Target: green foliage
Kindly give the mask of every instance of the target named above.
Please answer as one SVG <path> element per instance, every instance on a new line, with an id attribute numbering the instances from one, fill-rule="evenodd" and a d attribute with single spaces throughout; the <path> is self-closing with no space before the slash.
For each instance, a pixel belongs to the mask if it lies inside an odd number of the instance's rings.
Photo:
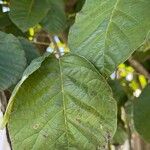
<path id="1" fill-rule="evenodd" d="M 0 28 L 1 30 L 5 28 L 5 27 L 10 25 L 11 23 L 10 19 L 9 18 L 7 13 L 5 13 L 1 12 L 1 9 L 0 12 Z"/>
<path id="2" fill-rule="evenodd" d="M 124 142 L 128 137 L 126 130 L 122 127 L 123 126 L 118 125 L 117 129 L 112 142 L 113 142 L 114 145 L 119 145 L 124 143 Z"/>
<path id="3" fill-rule="evenodd" d="M 81 12 L 80 11 L 76 18 L 76 21 L 71 30 L 69 36 L 69 45 L 72 51 L 79 54 L 84 56 L 88 59 L 103 73 L 110 75 L 119 64 L 123 62 L 141 45 L 144 40 L 146 36 L 150 26 L 149 11 L 150 1 L 148 0 L 140 1 L 136 2 L 133 0 L 121 0 L 123 1 L 115 0 L 107 0 L 109 1 L 101 0 L 103 1 L 98 0 L 92 1 L 94 0 L 86 0 L 85 4 Z"/>
<path id="4" fill-rule="evenodd" d="M 12 109 L 13 103 L 14 103 L 14 99 L 19 89 L 25 80 L 32 74 L 41 67 L 42 62 L 46 59 L 45 58 L 49 56 L 47 53 L 42 56 L 44 57 L 40 57 L 32 61 L 32 63 L 27 67 L 22 76 L 22 78 L 18 83 L 14 89 L 14 90 L 9 101 L 5 114 L 4 118 L 2 123 L 0 124 L 2 128 L 5 126 L 9 119 Z"/>
<path id="5" fill-rule="evenodd" d="M 12 0 L 1 5 L 0 8 L 6 6 L 10 8 L 10 12 L 3 13 L 0 9 L 0 90 L 2 93 L 10 87 L 16 85 L 11 95 L 2 124 L 3 128 L 8 122 L 8 129 L 13 150 L 31 149 L 50 150 L 58 150 L 62 149 L 67 150 L 99 150 L 110 148 L 110 143 L 117 144 L 122 144 L 126 138 L 130 138 L 129 132 L 132 127 L 132 121 L 134 120 L 135 129 L 145 140 L 150 141 L 150 128 L 149 94 L 150 86 L 146 87 L 137 101 L 134 99 L 133 92 L 141 92 L 148 82 L 150 66 L 149 65 L 150 60 L 148 56 L 149 52 L 150 11 L 150 0 L 144 0 L 81 0 Z M 135 50 L 132 58 L 137 60 L 140 66 L 137 70 L 143 72 L 136 72 L 136 68 L 130 67 L 132 61 L 126 61 Z M 132 119 L 132 112 L 129 120 L 126 113 L 127 103 L 130 103 L 131 113 L 133 110 L 133 104 L 132 99 L 134 102 L 134 116 Z M 109 76 L 114 70 L 116 74 L 114 81 L 110 81 Z M 132 79 L 127 80 L 131 75 Z M 70 54 L 65 54 L 70 50 Z M 47 49 L 49 52 L 44 53 Z M 142 77 L 139 73 L 143 73 Z M 122 107 L 125 112 L 122 112 Z M 43 54 L 40 58 L 40 54 Z"/>
<path id="6" fill-rule="evenodd" d="M 110 80 L 109 83 L 110 87 L 111 86 L 113 93 L 113 95 L 117 102 L 118 106 L 123 106 L 127 100 L 128 99 L 126 94 L 122 86 L 121 86 L 119 81 L 117 80 Z"/>
<path id="7" fill-rule="evenodd" d="M 135 101 L 134 108 L 134 124 L 136 129 L 140 134 L 143 138 L 149 142 L 150 142 L 150 132 L 149 134 L 150 128 L 150 106 L 149 108 L 150 104 L 150 85 L 148 85 L 144 90 L 143 92 L 136 102 Z"/>
<path id="8" fill-rule="evenodd" d="M 36 45 L 34 45 L 24 38 L 23 37 L 19 37 L 19 40 L 25 52 L 27 60 L 27 64 L 29 65 L 33 59 L 34 59 L 40 56 L 40 55 L 36 47 L 34 46 Z"/>
<path id="9" fill-rule="evenodd" d="M 49 32 L 53 34 L 55 33 L 59 33 L 63 31 L 66 27 L 66 15 L 64 9 L 64 4 L 63 0 L 59 0 L 55 1 L 52 0 L 51 2 L 51 6 L 52 6 L 43 20 L 42 19 L 41 25 Z"/>
<path id="10" fill-rule="evenodd" d="M 96 147 L 103 147 L 107 142 L 107 136 L 112 137 L 116 127 L 116 104 L 112 97 L 110 89 L 105 80 L 94 67 L 93 65 L 82 57 L 74 55 L 69 55 L 57 60 L 53 56 L 46 58 L 41 67 L 22 84 L 14 99 L 14 107 L 12 115 L 10 116 L 9 129 L 12 139 L 12 144 L 15 149 L 62 149 L 86 149 L 84 150 L 96 149 Z M 100 93 L 99 89 L 103 89 Z M 29 129 L 29 132 L 25 132 Z M 29 138 L 24 141 L 27 137 Z"/>
<path id="11" fill-rule="evenodd" d="M 16 83 L 21 76 L 24 70 L 26 64 L 26 60 L 24 52 L 22 47 L 19 41 L 16 37 L 11 34 L 7 34 L 2 32 L 0 32 L 0 91 L 4 90 L 10 87 L 11 85 Z"/>
<path id="12" fill-rule="evenodd" d="M 10 9 L 11 9 L 10 13 L 10 17 L 13 22 L 24 32 L 28 30 L 29 28 L 34 26 L 42 20 L 43 18 L 47 13 L 50 7 L 48 2 L 46 1 L 48 0 L 42 0 L 44 1 L 38 0 L 25 0 L 27 1 L 19 0 L 12 0 Z"/>

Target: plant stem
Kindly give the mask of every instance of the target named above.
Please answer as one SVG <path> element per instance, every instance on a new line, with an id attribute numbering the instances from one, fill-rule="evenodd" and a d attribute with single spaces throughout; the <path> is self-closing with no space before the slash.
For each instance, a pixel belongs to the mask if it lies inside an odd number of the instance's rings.
<path id="1" fill-rule="evenodd" d="M 128 59 L 128 61 L 133 68 L 138 72 L 142 74 L 150 81 L 150 73 L 145 69 L 141 63 L 131 57 L 131 58 Z"/>
<path id="2" fill-rule="evenodd" d="M 31 43 L 40 45 L 44 45 L 49 46 L 49 43 L 42 42 L 32 41 L 31 42 Z"/>

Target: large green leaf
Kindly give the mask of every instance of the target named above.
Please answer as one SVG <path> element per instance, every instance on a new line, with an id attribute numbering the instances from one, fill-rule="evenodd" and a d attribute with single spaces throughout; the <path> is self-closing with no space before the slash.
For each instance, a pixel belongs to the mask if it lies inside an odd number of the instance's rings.
<path id="1" fill-rule="evenodd" d="M 117 65 L 126 60 L 132 53 L 136 49 L 141 45 L 145 38 L 147 33 L 150 28 L 150 0 L 92 0 L 86 0 L 85 4 L 83 8 L 77 16 L 76 21 L 71 30 L 69 36 L 69 45 L 72 51 L 86 57 L 88 59 L 102 72 L 110 75 Z"/>
<path id="2" fill-rule="evenodd" d="M 6 89 L 16 82 L 21 76 L 24 70 L 26 63 L 25 54 L 21 45 L 18 39 L 11 34 L 7 34 L 2 32 L 0 32 L 0 91 Z"/>
<path id="3" fill-rule="evenodd" d="M 116 102 L 113 100 L 110 88 L 103 77 L 99 73 L 92 64 L 82 57 L 75 55 L 68 55 L 58 60 L 52 56 L 46 58 L 39 69 L 28 77 L 18 89 L 13 98 L 13 108 L 8 126 L 12 143 L 14 150 L 30 149 L 31 150 L 61 150 L 59 149 L 90 150 L 103 149 L 114 133 L 116 128 L 116 111 Z"/>
<path id="4" fill-rule="evenodd" d="M 51 5 L 52 6 L 44 19 L 42 20 L 41 25 L 49 32 L 53 34 L 57 34 L 63 31 L 66 27 L 66 18 L 64 5 L 64 1 L 62 0 L 58 0 L 52 1 L 54 0 L 49 0 Z"/>
<path id="5" fill-rule="evenodd" d="M 149 133 L 150 129 L 150 85 L 148 85 L 144 90 L 138 100 L 135 102 L 134 107 L 134 122 L 135 128 L 140 135 L 147 141 L 150 142 L 150 131 Z"/>
<path id="6" fill-rule="evenodd" d="M 10 17 L 13 22 L 23 31 L 27 31 L 29 28 L 34 26 L 40 22 L 46 15 L 50 7 L 49 4 L 48 0 L 16 0 L 11 0 L 10 13 Z"/>

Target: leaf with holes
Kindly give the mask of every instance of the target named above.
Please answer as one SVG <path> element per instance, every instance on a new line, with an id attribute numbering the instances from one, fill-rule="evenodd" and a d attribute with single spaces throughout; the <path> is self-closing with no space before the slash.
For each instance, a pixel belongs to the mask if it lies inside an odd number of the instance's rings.
<path id="1" fill-rule="evenodd" d="M 150 28 L 150 8 L 149 10 L 150 4 L 150 0 L 137 0 L 139 1 L 131 0 L 86 0 L 85 4 L 83 8 L 79 13 L 76 18 L 76 22 L 71 29 L 69 36 L 69 45 L 72 51 L 72 52 L 80 54 L 88 59 L 103 73 L 110 75 L 113 71 L 120 63 L 125 61 L 134 51 L 136 49 L 141 45 L 145 38 Z"/>
<path id="2" fill-rule="evenodd" d="M 26 64 L 25 54 L 21 45 L 18 39 L 11 34 L 5 34 L 7 33 L 0 32 L 0 91 L 3 90 L 7 89 L 9 87 L 13 84 L 14 84 L 20 79 L 23 72 L 25 68 Z"/>
<path id="3" fill-rule="evenodd" d="M 56 60 L 52 55 L 46 58 L 39 69 L 28 77 L 18 89 L 13 99 L 14 103 L 8 126 L 12 143 L 14 150 L 30 149 L 56 149 L 54 150 L 67 149 L 81 150 L 102 149 L 104 147 L 114 134 L 116 128 L 117 116 L 116 102 L 112 97 L 111 89 L 104 79 L 92 64 L 82 57 L 75 55 L 68 55 Z"/>

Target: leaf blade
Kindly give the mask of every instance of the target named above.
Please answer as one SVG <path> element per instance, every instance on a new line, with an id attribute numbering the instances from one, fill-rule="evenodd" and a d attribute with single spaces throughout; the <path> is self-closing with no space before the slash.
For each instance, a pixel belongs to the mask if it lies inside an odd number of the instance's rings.
<path id="1" fill-rule="evenodd" d="M 67 18 L 66 17 L 65 10 L 64 1 L 62 0 L 52 1 L 50 0 L 50 3 L 52 7 L 50 9 L 45 17 L 41 22 L 41 24 L 43 27 L 44 28 L 49 32 L 52 34 L 57 34 L 62 32 L 66 27 Z"/>
<path id="2" fill-rule="evenodd" d="M 114 70 L 120 63 L 125 61 L 143 42 L 150 27 L 149 18 L 148 16 L 149 12 L 149 8 L 150 2 L 147 0 L 143 1 L 139 1 L 129 0 L 130 1 L 122 0 L 123 1 L 117 0 L 111 0 L 103 1 L 95 0 L 97 1 L 87 0 L 83 8 L 79 13 L 76 18 L 76 22 L 71 29 L 69 36 L 69 45 L 72 52 L 82 55 L 88 59 L 97 66 L 98 69 L 103 73 L 110 75 Z"/>
<path id="3" fill-rule="evenodd" d="M 45 0 L 41 2 L 40 0 L 30 0 L 24 1 L 12 0 L 11 2 L 10 13 L 9 15 L 11 20 L 24 32 L 28 30 L 29 28 L 34 26 L 38 24 L 45 16 L 47 13 L 49 9 L 49 3 Z M 40 14 L 39 12 L 40 10 Z"/>
<path id="4" fill-rule="evenodd" d="M 67 149 L 71 148 L 78 149 L 94 149 L 98 146 L 103 147 L 107 142 L 108 136 L 112 136 L 116 127 L 116 102 L 112 98 L 111 91 L 105 80 L 103 78 L 94 67 L 88 61 L 81 57 L 73 55 L 68 55 L 59 60 L 52 57 L 47 58 L 39 70 L 28 78 L 23 84 L 16 95 L 14 99 L 14 104 L 13 111 L 10 117 L 9 128 L 10 133 L 14 149 L 20 148 L 35 149 L 61 149 L 59 148 Z M 31 83 L 34 88 L 35 92 L 34 92 L 32 87 L 28 84 Z M 99 88 L 104 90 L 99 93 Z M 24 90 L 29 94 L 22 93 Z M 29 95 L 32 94 L 32 101 Z M 38 108 L 39 106 L 38 112 L 34 113 Z M 112 107 L 111 112 L 110 111 L 109 107 Z M 25 132 L 27 128 L 30 131 Z M 33 115 L 35 119 L 32 119 Z M 16 119 L 19 117 L 21 119 Z M 24 114 L 25 109 L 26 113 Z M 24 98 L 26 99 L 24 102 Z"/>
<path id="5" fill-rule="evenodd" d="M 12 35 L 13 34 L 8 34 L 1 32 L 0 33 L 0 41 L 1 39 L 0 46 L 0 90 L 4 90 L 10 87 L 11 85 L 16 83 L 20 78 L 25 68 L 26 64 L 26 60 L 24 52 L 20 43 L 17 38 Z"/>
<path id="6" fill-rule="evenodd" d="M 136 130 L 141 136 L 143 138 L 147 141 L 150 142 L 150 133 L 146 131 L 149 131 L 150 129 L 150 115 L 149 102 L 150 104 L 149 98 L 150 96 L 149 95 L 150 85 L 148 85 L 144 90 L 140 96 L 134 104 L 134 110 L 133 108 L 134 117 L 133 115 L 134 125 Z"/>

